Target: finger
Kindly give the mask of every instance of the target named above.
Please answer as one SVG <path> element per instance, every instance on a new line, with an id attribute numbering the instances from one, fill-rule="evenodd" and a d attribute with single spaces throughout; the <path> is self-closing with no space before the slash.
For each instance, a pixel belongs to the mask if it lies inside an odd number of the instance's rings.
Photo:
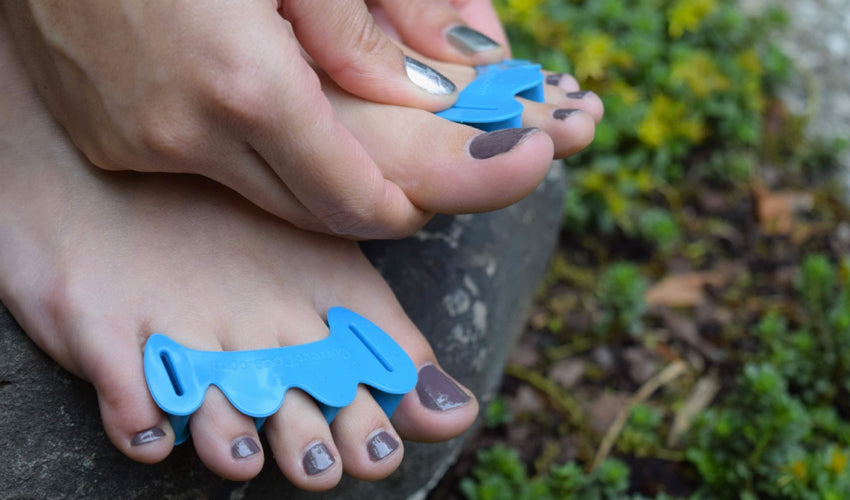
<path id="1" fill-rule="evenodd" d="M 457 87 L 447 78 L 425 64 L 405 56 L 401 50 L 375 23 L 363 0 L 289 0 L 282 3 L 282 15 L 291 22 L 296 37 L 306 51 L 333 80 L 349 92 L 372 101 L 402 105 L 433 111 L 449 108 L 457 98 Z"/>
<path id="2" fill-rule="evenodd" d="M 405 44 L 429 57 L 443 61 L 477 65 L 497 62 L 506 56 L 505 46 L 467 24 L 456 9 L 446 0 L 381 0 L 380 3 L 393 26 Z"/>
<path id="3" fill-rule="evenodd" d="M 425 223 L 428 216 L 411 202 L 397 185 L 385 179 L 375 163 L 347 128 L 338 120 L 322 90 L 318 77 L 305 60 L 299 57 L 289 57 L 286 65 L 264 68 L 268 73 L 261 80 L 277 84 L 263 86 L 257 91 L 247 92 L 245 99 L 258 101 L 245 105 L 258 111 L 250 115 L 248 142 L 279 177 L 300 203 L 333 234 L 363 238 L 395 238 L 409 235 Z M 283 38 L 278 45 L 283 49 L 287 41 Z"/>
<path id="4" fill-rule="evenodd" d="M 452 5 L 456 8 L 459 14 L 471 28 L 478 30 L 505 47 L 506 52 L 504 58 L 511 58 L 509 42 L 503 26 L 493 5 L 492 0 L 451 0 Z"/>

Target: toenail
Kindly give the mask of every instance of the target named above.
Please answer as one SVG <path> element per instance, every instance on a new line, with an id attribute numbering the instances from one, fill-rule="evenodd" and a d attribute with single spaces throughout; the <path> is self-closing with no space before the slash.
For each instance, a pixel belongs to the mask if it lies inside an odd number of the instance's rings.
<path id="1" fill-rule="evenodd" d="M 585 97 L 587 95 L 591 93 L 591 91 L 578 91 L 574 92 L 570 92 L 566 93 L 566 97 L 572 99 L 581 99 Z"/>
<path id="2" fill-rule="evenodd" d="M 330 450 L 322 443 L 320 442 L 313 445 L 305 452 L 303 460 L 303 465 L 305 472 L 309 475 L 316 475 L 328 469 L 336 462 Z"/>
<path id="3" fill-rule="evenodd" d="M 445 411 L 465 405 L 470 401 L 471 397 L 460 389 L 447 375 L 433 365 L 425 365 L 420 370 L 416 390 L 422 405 L 432 410 Z"/>
<path id="4" fill-rule="evenodd" d="M 367 442 L 367 448 L 370 458 L 374 462 L 378 462 L 391 454 L 399 447 L 399 442 L 388 433 L 385 431 L 381 431 Z"/>
<path id="5" fill-rule="evenodd" d="M 137 446 L 147 444 L 151 442 L 156 441 L 162 438 L 166 435 L 162 429 L 158 427 L 154 427 L 149 429 L 142 431 L 134 435 L 131 441 L 131 446 Z"/>
<path id="6" fill-rule="evenodd" d="M 559 85 L 560 82 L 564 75 L 565 74 L 550 74 L 552 75 L 547 75 L 545 79 L 546 84 L 555 86 Z"/>
<path id="7" fill-rule="evenodd" d="M 446 35 L 447 39 L 451 45 L 465 54 L 471 54 L 499 48 L 499 44 L 497 42 L 478 31 L 462 25 L 457 25 L 450 28 L 446 31 Z"/>
<path id="8" fill-rule="evenodd" d="M 434 95 L 448 95 L 452 93 L 456 90 L 456 85 L 447 78 L 432 68 L 412 58 L 405 56 L 405 66 L 407 75 L 412 82 L 427 92 Z"/>
<path id="9" fill-rule="evenodd" d="M 537 128 L 510 128 L 477 135 L 471 141 L 468 148 L 471 156 L 476 159 L 487 159 L 500 154 L 510 151 L 526 137 L 537 131 Z"/>
<path id="10" fill-rule="evenodd" d="M 553 118 L 560 120 L 566 120 L 570 116 L 580 111 L 579 109 L 557 109 L 553 111 Z"/>
<path id="11" fill-rule="evenodd" d="M 231 447 L 232 456 L 236 459 L 246 458 L 256 454 L 261 450 L 255 440 L 249 437 L 241 437 L 234 440 L 234 441 Z"/>

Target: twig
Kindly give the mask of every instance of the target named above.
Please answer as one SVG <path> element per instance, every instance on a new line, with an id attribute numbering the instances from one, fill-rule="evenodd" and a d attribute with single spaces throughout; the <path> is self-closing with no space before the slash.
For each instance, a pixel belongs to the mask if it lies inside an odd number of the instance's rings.
<path id="1" fill-rule="evenodd" d="M 619 412 L 616 418 L 606 431 L 589 470 L 595 470 L 608 456 L 619 435 L 627 421 L 632 409 L 649 398 L 658 388 L 669 383 L 683 374 L 687 371 L 687 364 L 681 360 L 676 360 L 669 364 L 661 371 L 644 383 Z"/>

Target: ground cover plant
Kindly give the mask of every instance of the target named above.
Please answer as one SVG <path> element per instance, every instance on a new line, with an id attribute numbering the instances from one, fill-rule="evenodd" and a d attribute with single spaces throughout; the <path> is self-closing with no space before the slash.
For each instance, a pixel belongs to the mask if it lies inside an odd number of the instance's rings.
<path id="1" fill-rule="evenodd" d="M 850 493 L 850 213 L 836 178 L 835 154 L 846 144 L 813 142 L 802 137 L 805 118 L 791 115 L 774 94 L 794 72 L 792 63 L 774 44 L 786 19 L 780 10 L 745 15 L 732 0 L 499 0 L 498 4 L 518 57 L 540 61 L 547 67 L 572 73 L 604 99 L 607 114 L 590 149 L 567 162 L 569 188 L 560 245 L 525 332 L 510 359 L 499 396 L 487 407 L 484 425 L 457 464 L 432 494 L 434 499 L 773 498 L 846 498 Z"/>

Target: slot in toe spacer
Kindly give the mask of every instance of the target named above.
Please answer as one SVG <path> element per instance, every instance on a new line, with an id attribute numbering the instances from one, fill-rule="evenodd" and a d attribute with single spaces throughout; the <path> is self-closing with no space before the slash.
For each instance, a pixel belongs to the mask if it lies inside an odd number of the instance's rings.
<path id="1" fill-rule="evenodd" d="M 329 336 L 322 340 L 307 344 L 259 350 L 215 352 L 189 349 L 160 334 L 154 334 L 147 341 L 144 354 L 144 369 L 149 389 L 156 403 L 168 416 L 174 430 L 177 445 L 189 438 L 188 417 L 199 409 L 210 384 L 218 387 L 237 410 L 254 418 L 259 430 L 265 419 L 280 407 L 288 388 L 298 388 L 310 394 L 320 406 L 327 421 L 331 422 L 339 410 L 354 400 L 358 384 L 365 384 L 386 415 L 391 416 L 403 396 L 415 387 L 417 376 L 416 368 L 406 353 L 383 331 L 365 318 L 345 308 L 335 307 L 328 311 Z"/>
<path id="2" fill-rule="evenodd" d="M 506 128 L 520 127 L 523 105 L 516 100 L 516 96 L 538 102 L 544 102 L 543 77 L 540 65 L 521 60 L 506 60 L 499 63 L 477 66 L 477 77 L 465 88 L 460 93 L 454 106 L 436 114 L 451 121 L 466 124 L 488 132 Z"/>

